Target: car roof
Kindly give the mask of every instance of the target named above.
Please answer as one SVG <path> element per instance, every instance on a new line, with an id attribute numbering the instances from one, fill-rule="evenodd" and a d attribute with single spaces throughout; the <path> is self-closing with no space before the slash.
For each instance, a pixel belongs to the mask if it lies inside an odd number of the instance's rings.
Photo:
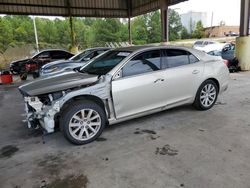
<path id="1" fill-rule="evenodd" d="M 92 50 L 109 50 L 113 48 L 107 47 L 95 47 L 93 48 L 88 48 L 83 51 Z"/>
<path id="2" fill-rule="evenodd" d="M 44 49 L 46 50 L 42 50 L 39 52 L 48 51 L 67 51 L 63 49 Z"/>
<path id="3" fill-rule="evenodd" d="M 134 46 L 120 47 L 113 50 L 122 51 L 126 51 L 133 52 L 144 49 L 156 47 L 155 45 L 139 45 L 137 46 L 138 45 Z"/>
<path id="4" fill-rule="evenodd" d="M 70 53 L 69 51 L 61 49 L 45 49 L 47 50 L 42 50 L 37 53 L 45 52 L 56 51 L 61 51 L 65 52 Z"/>
<path id="5" fill-rule="evenodd" d="M 125 51 L 133 53 L 134 52 L 148 50 L 152 50 L 156 49 L 154 50 L 161 49 L 177 49 L 190 51 L 194 50 L 193 48 L 189 47 L 180 46 L 168 45 L 144 45 L 140 46 L 135 46 L 123 47 L 114 49 L 114 51 Z"/>

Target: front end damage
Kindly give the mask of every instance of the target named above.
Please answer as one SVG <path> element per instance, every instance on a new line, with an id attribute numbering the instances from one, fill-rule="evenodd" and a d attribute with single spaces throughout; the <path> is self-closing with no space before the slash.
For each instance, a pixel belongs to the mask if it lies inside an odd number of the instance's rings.
<path id="1" fill-rule="evenodd" d="M 78 100 L 85 96 L 85 97 L 90 96 L 95 97 L 103 101 L 107 115 L 107 117 L 113 118 L 113 109 L 111 104 L 110 88 L 110 84 L 111 76 L 107 75 L 100 77 L 94 77 L 88 80 L 82 78 L 82 84 L 78 86 L 71 84 L 71 88 L 67 87 L 67 88 L 54 89 L 59 85 L 53 85 L 52 89 L 43 88 L 42 92 L 37 93 L 33 92 L 29 89 L 30 85 L 19 87 L 19 91 L 20 91 L 24 98 L 25 103 L 26 119 L 29 128 L 41 128 L 47 133 L 52 133 L 55 131 L 55 127 L 57 119 L 57 117 L 60 117 L 62 109 L 65 107 L 67 102 L 73 100 Z M 32 91 L 37 89 L 39 86 L 33 83 Z M 109 109 L 111 116 L 108 115 L 107 109 Z"/>
<path id="2" fill-rule="evenodd" d="M 24 97 L 25 103 L 26 119 L 28 123 L 28 128 L 35 128 L 35 129 L 40 127 L 45 131 L 48 133 L 52 133 L 54 132 L 55 124 L 55 115 L 60 112 L 60 108 L 59 101 L 52 101 L 50 98 L 50 105 L 42 103 L 40 98 L 38 97 Z"/>
<path id="3" fill-rule="evenodd" d="M 85 89 L 91 86 L 96 85 L 99 81 L 99 77 L 96 75 L 91 75 L 72 71 L 45 78 L 41 78 L 34 81 L 21 86 L 19 88 L 20 93 L 23 95 L 25 101 L 26 119 L 28 123 L 28 128 L 36 128 L 41 127 L 45 132 L 50 133 L 55 132 L 55 122 L 57 113 L 59 115 L 64 103 L 68 100 L 75 96 L 85 94 L 91 92 L 85 92 Z M 72 96 L 72 93 L 76 95 Z M 71 97 L 66 97 L 70 95 Z"/>

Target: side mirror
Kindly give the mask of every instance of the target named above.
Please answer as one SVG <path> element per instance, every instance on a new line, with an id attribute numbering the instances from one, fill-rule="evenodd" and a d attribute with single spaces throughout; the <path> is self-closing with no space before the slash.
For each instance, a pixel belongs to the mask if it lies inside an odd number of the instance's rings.
<path id="1" fill-rule="evenodd" d="M 122 77 L 122 69 L 118 71 L 113 78 L 113 80 L 116 80 Z"/>

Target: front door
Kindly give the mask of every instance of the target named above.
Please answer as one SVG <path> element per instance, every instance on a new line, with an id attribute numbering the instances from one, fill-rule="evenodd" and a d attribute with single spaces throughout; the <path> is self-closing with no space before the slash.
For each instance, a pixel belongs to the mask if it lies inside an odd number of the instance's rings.
<path id="1" fill-rule="evenodd" d="M 154 51 L 145 52 L 136 56 L 130 61 L 122 68 L 122 77 L 116 80 L 112 81 L 112 93 L 116 116 L 117 119 L 143 112 L 163 106 L 164 106 L 163 102 L 165 97 L 165 95 L 162 91 L 164 87 L 165 81 L 163 77 L 163 72 L 165 72 L 161 70 L 161 54 L 160 50 L 152 50 Z"/>

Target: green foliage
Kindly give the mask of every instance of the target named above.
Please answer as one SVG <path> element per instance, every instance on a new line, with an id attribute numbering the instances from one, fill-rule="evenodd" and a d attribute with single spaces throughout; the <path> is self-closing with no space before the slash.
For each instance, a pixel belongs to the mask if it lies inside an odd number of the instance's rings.
<path id="1" fill-rule="evenodd" d="M 0 17 L 0 34 L 1 32 L 0 37 L 0 51 L 5 51 L 6 49 L 10 44 L 13 39 L 13 30 L 11 26 L 11 25 L 8 20 Z M 7 31 L 9 32 L 6 32 Z"/>
<path id="2" fill-rule="evenodd" d="M 181 35 L 182 26 L 181 21 L 180 14 L 179 16 L 178 12 L 175 11 L 171 9 L 169 11 L 169 40 L 172 41 L 179 39 L 180 39 Z"/>
<path id="3" fill-rule="evenodd" d="M 181 34 L 181 39 L 190 39 L 191 37 L 191 33 L 190 35 L 185 27 L 182 27 Z"/>
<path id="4" fill-rule="evenodd" d="M 196 25 L 195 29 L 192 34 L 193 39 L 194 38 L 198 38 L 199 39 L 205 37 L 205 34 L 203 25 L 201 21 L 198 21 Z"/>
<path id="5" fill-rule="evenodd" d="M 128 24 L 118 19 L 106 19 L 84 18 L 73 18 L 73 24 L 76 42 L 80 49 L 84 49 L 90 47 L 105 45 L 106 42 L 123 42 L 128 41 Z M 0 51 L 5 51 L 10 46 L 17 46 L 21 44 L 31 44 L 35 46 L 35 41 L 33 25 L 33 21 L 31 17 L 27 16 L 5 16 L 0 18 Z M 50 19 L 35 17 L 40 49 L 47 48 L 64 48 L 69 49 L 71 44 L 70 29 L 69 18 L 63 19 L 58 19 L 50 20 Z M 132 39 L 134 44 L 158 43 L 161 42 L 161 28 L 160 11 L 155 11 L 142 16 L 135 17 L 131 20 L 132 34 Z M 180 17 L 176 11 L 172 10 L 170 12 L 170 40 L 175 40 L 180 38 L 181 31 L 182 27 L 180 21 Z"/>
<path id="6" fill-rule="evenodd" d="M 159 11 L 155 11 L 157 12 L 149 13 L 148 26 L 149 29 L 148 34 L 148 41 L 146 42 L 151 43 L 157 43 L 161 42 L 161 26 L 160 13 Z"/>
<path id="7" fill-rule="evenodd" d="M 146 44 L 147 42 L 147 20 L 146 16 L 139 16 L 133 19 L 131 24 L 132 30 L 132 37 L 133 43 L 137 45 Z"/>

